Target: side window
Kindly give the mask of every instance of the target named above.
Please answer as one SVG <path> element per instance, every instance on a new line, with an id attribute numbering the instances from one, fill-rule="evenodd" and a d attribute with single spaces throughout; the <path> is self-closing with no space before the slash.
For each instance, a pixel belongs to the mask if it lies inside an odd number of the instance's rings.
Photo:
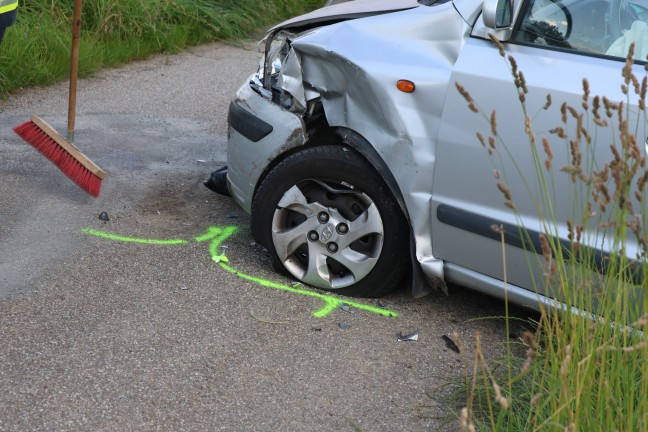
<path id="1" fill-rule="evenodd" d="M 542 46 L 563 48 L 585 53 L 590 53 L 625 58 L 631 43 L 635 44 L 635 60 L 645 61 L 648 54 L 648 0 L 530 0 L 512 40 Z"/>

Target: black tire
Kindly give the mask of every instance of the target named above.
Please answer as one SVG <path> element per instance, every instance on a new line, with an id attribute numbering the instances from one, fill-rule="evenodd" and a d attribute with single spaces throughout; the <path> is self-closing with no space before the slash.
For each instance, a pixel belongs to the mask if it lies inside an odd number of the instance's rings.
<path id="1" fill-rule="evenodd" d="M 353 149 L 340 146 L 324 146 L 307 148 L 286 158 L 271 170 L 263 180 L 255 195 L 252 206 L 252 232 L 256 240 L 268 249 L 276 269 L 286 272 L 302 282 L 326 290 L 349 296 L 376 297 L 396 289 L 410 268 L 408 253 L 409 230 L 407 222 L 384 182 L 369 163 Z"/>

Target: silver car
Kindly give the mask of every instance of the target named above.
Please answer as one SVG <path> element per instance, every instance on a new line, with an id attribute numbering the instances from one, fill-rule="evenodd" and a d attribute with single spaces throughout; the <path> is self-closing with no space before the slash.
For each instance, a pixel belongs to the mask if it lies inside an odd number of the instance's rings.
<path id="1" fill-rule="evenodd" d="M 574 158 L 564 140 L 552 132 L 562 122 L 561 102 L 580 108 L 583 97 L 583 78 L 587 77 L 589 94 L 626 101 L 631 116 L 638 116 L 638 95 L 622 93 L 622 71 L 630 43 L 635 42 L 634 74 L 643 78 L 648 45 L 648 9 L 638 0 L 357 0 L 328 6 L 271 28 L 264 41 L 265 53 L 256 72 L 241 86 L 229 107 L 228 168 L 220 173 L 230 195 L 251 217 L 253 235 L 271 254 L 276 268 L 311 286 L 354 296 L 379 296 L 408 281 L 417 298 L 451 282 L 503 298 L 505 290 L 501 234 L 491 227 L 503 227 L 509 300 L 526 306 L 553 297 L 551 292 L 536 293 L 541 267 L 531 271 L 519 228 L 524 226 L 532 247 L 547 224 L 538 211 L 541 189 L 534 177 L 534 149 L 525 130 L 525 113 L 520 106 L 520 86 L 514 86 L 510 65 L 499 52 L 513 55 L 518 70 L 524 71 L 525 107 L 534 131 L 545 136 L 553 149 L 552 162 L 555 167 L 571 166 Z M 551 182 L 558 239 L 566 243 L 573 230 L 568 223 L 574 212 L 573 187 L 568 174 L 557 173 Z M 587 160 L 610 161 L 613 128 L 600 129 Z M 488 136 L 492 122 L 497 122 L 498 134 L 506 144 L 495 151 L 485 149 L 476 132 Z M 599 258 L 605 252 L 606 238 L 591 237 Z M 636 132 L 643 153 L 646 130 L 643 120 Z M 632 256 L 640 250 L 637 241 L 629 240 L 627 252 Z M 515 203 L 515 212 L 506 207 L 502 187 Z M 548 93 L 556 102 L 546 109 Z M 486 116 L 473 113 L 477 105 Z M 490 34 L 502 43 L 497 47 Z"/>

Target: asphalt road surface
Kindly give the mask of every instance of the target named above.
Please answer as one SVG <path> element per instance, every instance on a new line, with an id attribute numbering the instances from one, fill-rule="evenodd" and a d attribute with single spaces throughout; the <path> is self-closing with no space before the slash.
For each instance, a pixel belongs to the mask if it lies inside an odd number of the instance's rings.
<path id="1" fill-rule="evenodd" d="M 457 430 L 458 424 L 447 404 L 450 385 L 461 380 L 464 364 L 470 365 L 475 332 L 480 332 L 486 352 L 496 357 L 506 336 L 502 320 L 477 318 L 503 315 L 503 303 L 452 286 L 450 296 L 436 294 L 414 300 L 405 288 L 380 300 L 354 299 L 362 308 L 336 296 L 320 297 L 272 271 L 267 255 L 250 237 L 248 217 L 226 197 L 218 196 L 201 185 L 211 171 L 226 163 L 226 116 L 229 99 L 259 61 L 255 43 L 241 48 L 215 44 L 193 48 L 175 56 L 159 56 L 117 69 L 107 70 L 79 82 L 76 124 L 76 146 L 109 173 L 97 199 L 88 196 L 11 130 L 37 113 L 64 134 L 67 126 L 67 84 L 19 92 L 0 104 L 0 431 L 64 430 L 378 431 Z M 448 349 L 440 336 L 457 334 L 465 344 L 462 355 Z M 417 331 L 417 341 L 398 341 L 396 336 Z M 229 260 L 212 261 L 210 244 Z M 384 315 L 385 310 L 399 314 L 393 318 Z M 132 242 L 136 239 L 167 242 Z M 109 221 L 98 218 L 105 211 Z"/>

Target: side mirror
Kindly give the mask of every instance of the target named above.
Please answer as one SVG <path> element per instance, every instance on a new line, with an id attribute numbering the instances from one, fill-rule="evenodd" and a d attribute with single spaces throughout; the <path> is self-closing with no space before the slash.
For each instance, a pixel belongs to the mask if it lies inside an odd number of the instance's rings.
<path id="1" fill-rule="evenodd" d="M 482 9 L 483 23 L 489 28 L 496 30 L 506 29 L 511 27 L 513 23 L 512 21 L 513 13 L 513 0 L 484 0 Z"/>

